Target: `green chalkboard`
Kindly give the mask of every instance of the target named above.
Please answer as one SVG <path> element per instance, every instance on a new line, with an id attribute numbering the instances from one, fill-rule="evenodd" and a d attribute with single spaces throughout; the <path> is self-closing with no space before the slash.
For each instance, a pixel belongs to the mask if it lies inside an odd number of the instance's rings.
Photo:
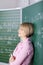
<path id="1" fill-rule="evenodd" d="M 33 65 L 43 65 L 43 1 L 41 1 L 33 5 L 29 6 L 25 8 L 23 8 L 22 13 L 22 21 L 25 22 L 30 22 L 34 24 L 34 34 L 32 38 L 33 44 L 34 42 L 35 51 L 34 58 Z"/>
<path id="2" fill-rule="evenodd" d="M 18 42 L 19 42 L 18 33 L 19 32 L 17 32 L 20 24 L 20 20 L 21 10 L 19 9 L 15 10 L 17 9 L 12 9 L 14 10 L 6 10 L 0 11 L 0 62 L 8 62 L 9 60 L 9 56 L 11 52 L 12 54 L 12 52 L 15 48 Z"/>

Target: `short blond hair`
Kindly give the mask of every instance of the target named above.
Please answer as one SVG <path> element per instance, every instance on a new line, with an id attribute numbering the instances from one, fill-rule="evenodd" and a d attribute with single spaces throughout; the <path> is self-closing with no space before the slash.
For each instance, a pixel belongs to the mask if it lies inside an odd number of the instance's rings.
<path id="1" fill-rule="evenodd" d="M 22 27 L 26 35 L 26 37 L 28 37 L 32 35 L 34 31 L 33 28 L 33 24 L 31 23 L 26 22 L 24 23 L 23 23 L 19 26 Z"/>

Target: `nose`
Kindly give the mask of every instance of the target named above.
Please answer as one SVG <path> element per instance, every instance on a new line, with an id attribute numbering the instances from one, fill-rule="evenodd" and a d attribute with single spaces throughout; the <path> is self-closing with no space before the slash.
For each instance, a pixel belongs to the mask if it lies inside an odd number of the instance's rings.
<path id="1" fill-rule="evenodd" d="M 18 34 L 20 30 L 18 28 Z"/>

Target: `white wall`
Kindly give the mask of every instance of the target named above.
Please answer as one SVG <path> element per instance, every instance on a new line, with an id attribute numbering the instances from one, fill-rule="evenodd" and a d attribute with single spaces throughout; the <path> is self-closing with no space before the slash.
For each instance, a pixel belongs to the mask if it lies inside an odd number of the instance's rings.
<path id="1" fill-rule="evenodd" d="M 38 2 L 42 0 L 30 0 L 30 5 Z"/>
<path id="2" fill-rule="evenodd" d="M 17 7 L 24 7 L 28 5 L 28 0 L 17 0 Z"/>
<path id="3" fill-rule="evenodd" d="M 40 1 L 42 0 L 17 0 L 17 7 L 25 7 L 35 3 Z"/>
<path id="4" fill-rule="evenodd" d="M 0 0 L 0 9 L 4 9 L 11 8 L 15 8 L 16 6 L 16 0 Z"/>
<path id="5" fill-rule="evenodd" d="M 25 7 L 31 5 L 29 4 L 33 4 L 41 0 L 0 0 L 0 9 L 5 9 L 18 7 Z"/>

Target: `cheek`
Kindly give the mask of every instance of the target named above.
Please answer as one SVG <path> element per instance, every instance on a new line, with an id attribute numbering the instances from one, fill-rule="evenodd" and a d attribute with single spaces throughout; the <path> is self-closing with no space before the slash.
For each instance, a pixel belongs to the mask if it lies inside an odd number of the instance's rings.
<path id="1" fill-rule="evenodd" d="M 18 34 L 19 37 L 22 37 L 23 36 L 23 32 L 21 31 L 19 31 Z"/>

